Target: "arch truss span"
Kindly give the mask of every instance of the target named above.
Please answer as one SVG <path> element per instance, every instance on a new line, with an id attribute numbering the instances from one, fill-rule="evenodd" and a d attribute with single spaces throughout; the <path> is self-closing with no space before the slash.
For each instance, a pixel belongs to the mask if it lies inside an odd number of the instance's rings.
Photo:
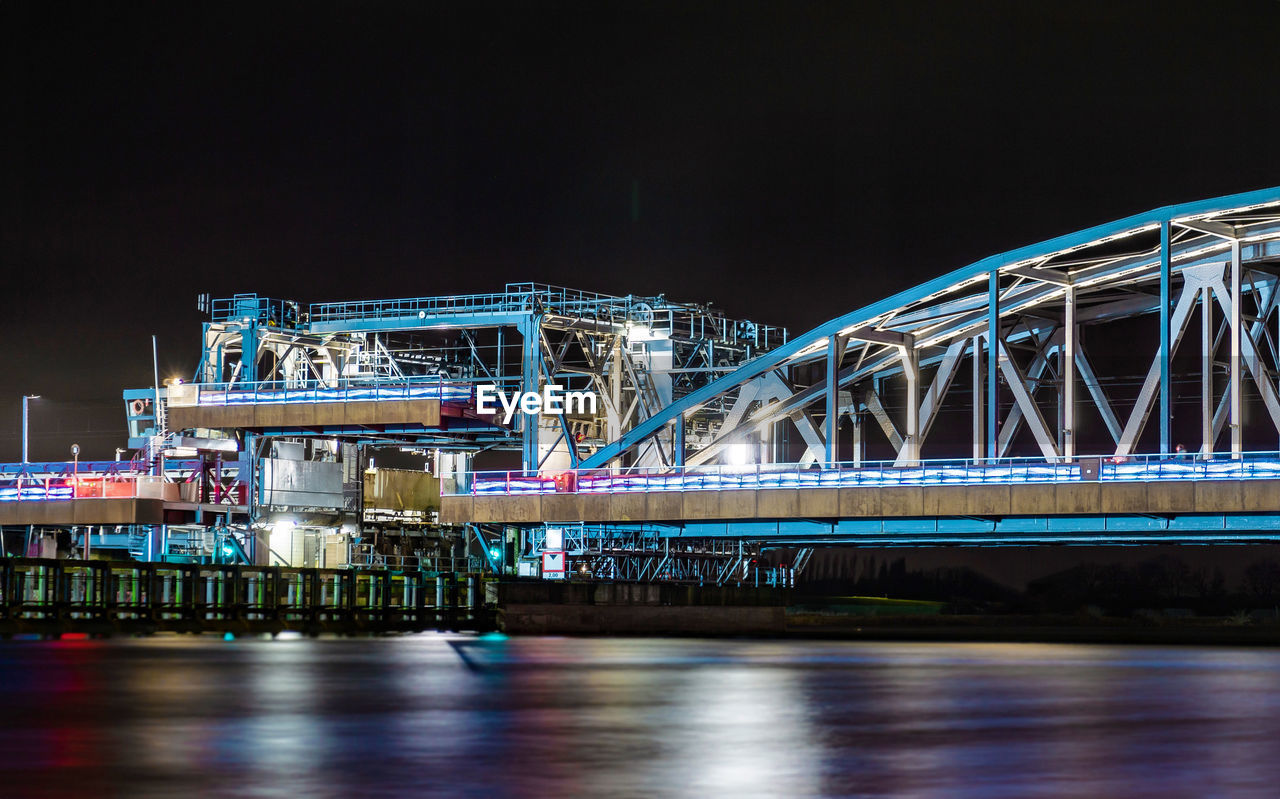
<path id="1" fill-rule="evenodd" d="M 1184 440 L 1191 456 L 1275 449 L 1280 432 L 1280 187 L 1154 209 L 1154 210 L 990 257 L 824 323 L 673 402 L 581 462 L 581 468 L 627 467 L 638 447 L 658 435 L 684 443 L 676 462 L 688 466 L 739 461 L 862 462 L 870 448 L 903 466 L 928 458 L 1038 456 L 1059 463 L 1085 455 L 1172 454 Z M 703 409 L 718 408 L 714 421 Z"/>

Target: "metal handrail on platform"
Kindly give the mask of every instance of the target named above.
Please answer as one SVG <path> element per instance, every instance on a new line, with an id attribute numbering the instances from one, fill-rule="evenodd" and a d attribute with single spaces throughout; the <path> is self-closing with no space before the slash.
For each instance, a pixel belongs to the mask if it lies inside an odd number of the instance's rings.
<path id="1" fill-rule="evenodd" d="M 428 297 L 314 303 L 310 305 L 308 318 L 311 323 L 355 320 L 420 318 L 470 314 L 487 314 L 521 312 L 544 308 L 571 311 L 594 309 L 607 305 L 626 309 L 630 299 L 535 283 L 509 283 L 504 292 Z"/>
<path id="2" fill-rule="evenodd" d="M 449 402 L 470 402 L 474 397 L 476 383 L 490 384 L 495 381 L 428 377 L 414 378 L 398 378 L 381 381 L 339 379 L 328 385 L 318 383 L 300 386 L 282 381 L 264 381 L 248 383 L 210 383 L 194 384 L 189 387 L 194 395 L 186 406 L 223 406 L 227 405 L 413 400 L 437 400 Z M 169 404 L 174 407 L 184 407 L 183 403 L 171 399 Z"/>
<path id="3" fill-rule="evenodd" d="M 150 499 L 177 500 L 177 484 L 163 477 L 138 473 L 114 473 L 109 475 L 97 474 L 72 474 L 57 476 L 0 478 L 0 502 L 62 501 L 80 499 Z"/>
<path id="4" fill-rule="evenodd" d="M 650 467 L 630 470 L 588 469 L 538 472 L 500 471 L 471 472 L 458 482 L 452 494 L 473 496 L 572 493 L 608 493 L 753 489 L 1059 483 L 1109 481 L 1280 479 L 1280 452 L 1248 452 L 1235 459 L 1228 453 L 1205 457 L 1191 454 L 1080 457 L 1071 462 L 1050 462 L 1033 458 L 1004 458 L 980 460 L 922 460 L 914 464 L 898 466 L 893 462 L 814 464 L 703 465 L 684 467 Z"/>

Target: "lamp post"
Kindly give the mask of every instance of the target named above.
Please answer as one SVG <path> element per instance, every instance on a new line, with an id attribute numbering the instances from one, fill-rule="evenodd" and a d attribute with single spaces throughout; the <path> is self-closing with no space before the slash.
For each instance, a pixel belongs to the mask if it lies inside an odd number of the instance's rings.
<path id="1" fill-rule="evenodd" d="M 78 457 L 80 453 L 80 446 L 74 442 L 71 447 L 71 453 L 73 456 L 73 477 L 72 482 L 73 490 L 72 494 L 73 500 L 78 494 Z M 86 561 L 90 558 L 92 526 L 85 526 L 83 556 Z"/>
<path id="2" fill-rule="evenodd" d="M 28 454 L 29 404 L 29 400 L 40 398 L 40 395 L 24 395 L 22 399 L 22 461 L 24 469 L 29 460 Z"/>

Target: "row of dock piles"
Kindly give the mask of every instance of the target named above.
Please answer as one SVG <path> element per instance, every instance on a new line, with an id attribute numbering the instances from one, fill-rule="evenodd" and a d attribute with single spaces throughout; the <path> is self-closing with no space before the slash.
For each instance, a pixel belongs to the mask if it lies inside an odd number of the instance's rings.
<path id="1" fill-rule="evenodd" d="M 485 603 L 485 582 L 479 573 L 373 569 L 320 569 L 235 565 L 205 565 L 150 562 L 8 558 L 0 561 L 0 636 L 31 635 L 54 637 L 74 632 L 94 636 L 151 634 L 157 632 L 256 634 L 292 631 L 313 635 L 324 633 L 347 634 L 493 628 L 495 611 Z"/>

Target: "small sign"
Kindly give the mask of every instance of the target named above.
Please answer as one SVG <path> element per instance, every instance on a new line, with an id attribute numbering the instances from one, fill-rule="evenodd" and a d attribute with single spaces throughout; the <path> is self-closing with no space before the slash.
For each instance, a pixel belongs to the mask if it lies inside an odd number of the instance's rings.
<path id="1" fill-rule="evenodd" d="M 547 579 L 564 579 L 567 564 L 564 551 L 552 552 L 548 551 L 543 553 L 543 558 L 542 567 L 543 577 Z"/>
<path id="2" fill-rule="evenodd" d="M 1096 481 L 1100 479 L 1101 465 L 1101 460 L 1098 458 L 1081 458 L 1079 462 L 1080 476 L 1082 481 Z"/>

